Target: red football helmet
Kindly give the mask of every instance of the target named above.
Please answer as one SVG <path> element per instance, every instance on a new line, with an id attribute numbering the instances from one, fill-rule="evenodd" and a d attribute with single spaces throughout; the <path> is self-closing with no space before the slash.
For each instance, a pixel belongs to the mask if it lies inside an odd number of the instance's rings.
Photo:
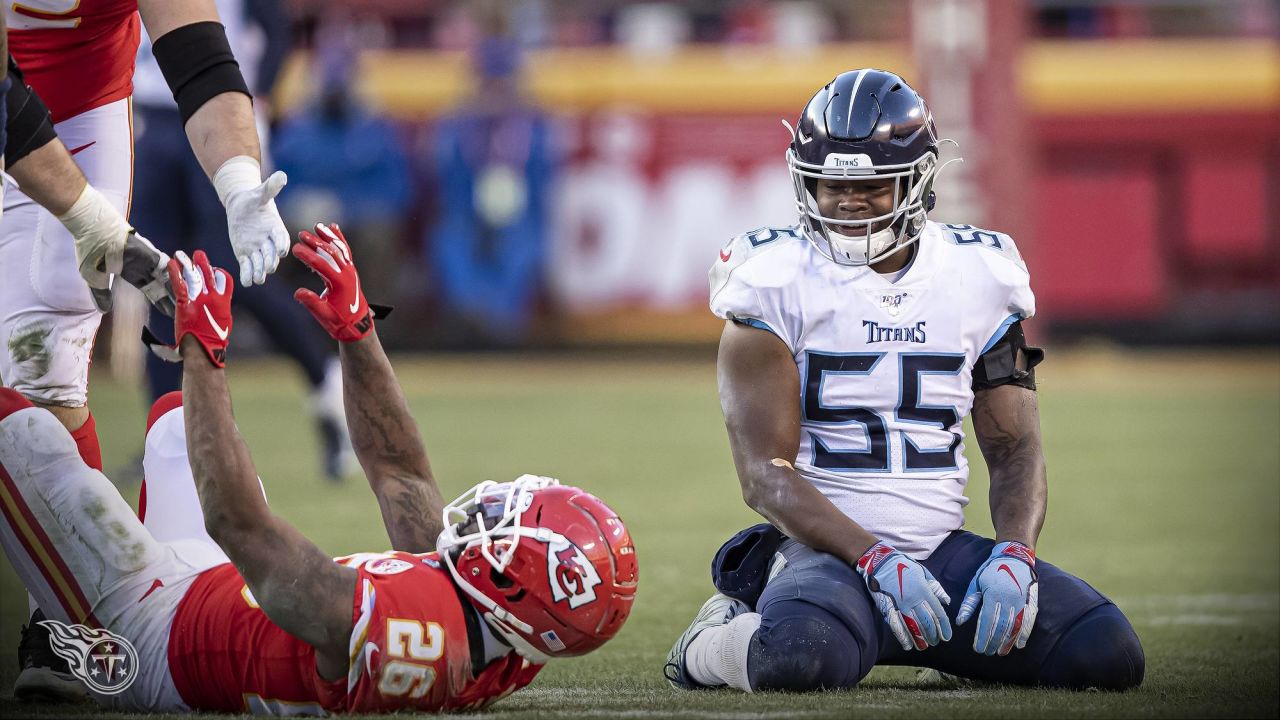
<path id="1" fill-rule="evenodd" d="M 604 502 L 579 488 L 561 485 L 552 478 L 524 475 L 509 483 L 482 482 L 444 508 L 444 530 L 436 543 L 440 558 L 492 627 L 525 659 L 543 664 L 548 658 L 581 655 L 596 649 L 619 631 L 630 612 L 638 584 L 638 566 L 633 543 L 622 521 Z"/>

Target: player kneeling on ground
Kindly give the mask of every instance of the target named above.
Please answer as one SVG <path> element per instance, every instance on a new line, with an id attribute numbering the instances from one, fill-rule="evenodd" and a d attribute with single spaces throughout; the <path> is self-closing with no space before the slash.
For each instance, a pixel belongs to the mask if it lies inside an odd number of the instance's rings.
<path id="1" fill-rule="evenodd" d="M 193 261 L 180 253 L 168 266 L 177 299 L 176 334 L 185 368 L 183 390 L 158 400 L 149 419 L 144 466 L 149 484 L 149 512 L 144 526 L 102 473 L 85 465 L 63 425 L 12 390 L 0 389 L 0 493 L 6 521 L 0 533 L 5 552 L 52 619 L 55 651 L 70 657 L 97 700 L 137 712 L 202 710 L 286 714 L 412 710 L 435 711 L 482 707 L 529 683 L 549 658 L 589 653 L 617 633 L 630 612 L 639 572 L 632 543 L 620 519 L 599 498 L 548 478 L 526 475 L 506 484 L 481 483 L 450 505 L 443 505 L 421 439 L 378 339 L 345 241 L 336 227 L 317 226 L 293 252 L 326 281 L 323 295 L 299 290 L 299 299 L 340 343 L 345 402 L 356 452 L 380 505 L 394 552 L 331 559 L 268 507 L 249 453 L 235 425 L 223 366 L 230 326 L 231 277 L 197 252 Z"/>
<path id="2" fill-rule="evenodd" d="M 868 68 L 841 74 L 812 97 L 795 128 L 787 155 L 801 223 L 747 232 L 722 249 L 711 271 L 711 310 L 726 321 L 719 349 L 719 391 L 736 468 L 746 502 L 770 522 L 742 532 L 723 546 L 713 562 L 714 595 L 672 649 L 664 672 L 676 688 L 729 686 L 748 691 L 853 687 L 877 664 L 915 665 L 970 679 L 1052 687 L 1126 689 L 1142 683 L 1143 651 L 1130 623 L 1115 605 L 1083 581 L 1036 557 L 1034 549 L 1045 515 L 1047 488 L 1033 372 L 1043 353 L 1026 345 L 1020 322 L 1035 314 L 1027 269 L 1011 238 L 998 232 L 929 221 L 939 150 L 932 117 L 922 98 L 897 75 Z M 972 408 L 975 435 L 989 467 L 995 540 L 962 531 L 968 470 L 962 450 L 962 419 Z"/>

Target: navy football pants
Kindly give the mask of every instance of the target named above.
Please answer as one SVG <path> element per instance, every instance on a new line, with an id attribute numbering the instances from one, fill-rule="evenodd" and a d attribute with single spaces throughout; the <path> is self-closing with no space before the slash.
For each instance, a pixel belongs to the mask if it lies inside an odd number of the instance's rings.
<path id="1" fill-rule="evenodd" d="M 996 542 L 964 531 L 955 531 L 923 562 L 952 599 L 946 610 L 954 631 L 952 640 L 923 651 L 904 651 L 893 637 L 860 575 L 838 558 L 787 539 L 778 550 L 786 559 L 786 566 L 765 587 L 755 607 L 763 619 L 749 650 L 748 671 L 753 690 L 806 690 L 853 687 L 877 664 L 927 667 L 964 678 L 1013 684 L 1074 688 L 1128 689 L 1142 682 L 1145 657 L 1131 625 L 1115 605 L 1083 581 L 1040 559 L 1036 562 L 1039 584 L 1039 613 L 1027 646 L 1004 657 L 979 655 L 972 648 L 977 616 L 958 628 L 954 621 L 970 581 Z"/>

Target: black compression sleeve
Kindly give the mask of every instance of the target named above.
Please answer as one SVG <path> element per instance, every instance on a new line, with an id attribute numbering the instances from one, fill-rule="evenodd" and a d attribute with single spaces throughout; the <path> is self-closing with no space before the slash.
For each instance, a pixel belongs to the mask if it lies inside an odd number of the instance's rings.
<path id="1" fill-rule="evenodd" d="M 212 98 L 226 92 L 239 92 L 252 97 L 232 52 L 223 27 L 220 23 L 210 21 L 193 23 L 174 29 L 153 42 L 153 53 L 178 105 L 184 125 L 196 111 Z"/>
<path id="2" fill-rule="evenodd" d="M 1036 389 L 1034 368 L 1044 359 L 1044 351 L 1038 348 L 1027 346 L 1024 333 L 1020 321 L 1013 323 L 997 343 L 979 357 L 974 367 L 972 387 L 975 391 L 989 389 L 1002 385 L 1011 384 L 1033 390 Z M 1024 369 L 1019 369 L 1019 354 L 1024 358 Z"/>
<path id="3" fill-rule="evenodd" d="M 30 153 L 57 138 L 48 109 L 40 98 L 26 83 L 20 70 L 10 54 L 8 61 L 8 67 L 11 86 L 5 98 L 7 117 L 6 125 L 7 135 L 4 148 L 5 162 L 10 168 Z"/>

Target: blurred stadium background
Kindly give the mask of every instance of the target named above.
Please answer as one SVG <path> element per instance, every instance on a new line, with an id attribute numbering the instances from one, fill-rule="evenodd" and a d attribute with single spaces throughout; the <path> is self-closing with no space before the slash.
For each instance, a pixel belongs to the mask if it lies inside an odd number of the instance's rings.
<path id="1" fill-rule="evenodd" d="M 280 203 L 296 229 L 329 217 L 344 222 L 359 251 L 371 296 L 400 308 L 382 330 L 387 345 L 401 349 L 704 344 L 714 342 L 719 324 L 705 309 L 705 271 L 728 238 L 761 225 L 794 223 L 781 118 L 792 122 L 814 89 L 843 69 L 872 65 L 898 71 L 929 97 L 942 136 L 956 140 L 964 160 L 941 175 L 936 219 L 996 228 L 1014 235 L 1031 265 L 1039 304 L 1039 339 L 1110 338 L 1124 343 L 1251 344 L 1280 342 L 1280 10 L 1269 0 L 839 0 L 644 2 L 573 0 L 450 2 L 435 0 L 285 0 L 291 49 L 271 93 L 258 101 L 273 126 L 273 144 L 291 178 Z M 127 372 L 137 351 L 131 331 L 115 347 Z M 254 348 L 250 333 L 241 333 L 242 353 Z"/>
<path id="2" fill-rule="evenodd" d="M 291 176 L 280 206 L 293 230 L 334 218 L 348 231 L 370 300 L 398 306 L 379 330 L 397 365 L 448 497 L 478 480 L 539 471 L 589 486 L 614 504 L 635 531 L 645 578 L 635 616 L 616 642 L 594 656 L 553 666 L 533 688 L 498 705 L 500 713 L 579 717 L 669 713 L 843 716 L 854 706 L 876 716 L 1276 716 L 1280 642 L 1280 12 L 1270 0 L 729 0 L 658 3 L 611 0 L 286 0 L 291 45 L 275 87 L 257 101 L 272 129 L 272 151 Z M 705 570 L 715 546 L 753 517 L 740 502 L 715 397 L 714 352 L 720 324 L 706 309 L 706 270 L 729 237 L 761 225 L 794 223 L 783 128 L 817 87 L 842 70 L 865 65 L 895 70 L 925 92 L 943 136 L 956 140 L 965 161 L 942 174 L 935 218 L 1009 231 L 1027 256 L 1041 310 L 1029 329 L 1051 350 L 1041 394 L 1053 498 L 1041 552 L 1115 597 L 1134 620 L 1149 654 L 1145 690 L 1124 697 L 940 689 L 916 695 L 913 673 L 879 668 L 862 691 L 820 698 L 742 697 L 727 693 L 670 694 L 660 680 L 660 659 L 710 589 Z M 301 381 L 268 355 L 266 334 L 238 314 L 231 366 L 237 413 L 276 509 L 334 554 L 385 546 L 374 502 L 359 480 L 327 485 L 320 477 Z M 125 297 L 99 345 L 92 388 L 108 469 L 132 501 L 134 480 L 123 468 L 141 448 L 145 410 L 138 326 Z M 970 528 L 990 533 L 982 465 L 972 447 Z M 3 627 L 15 629 L 26 615 L 11 570 L 3 568 Z M 298 267 L 286 267 L 272 282 L 310 283 Z M 5 715 L 40 711 L 0 702 Z M 5 688 L 14 673 L 11 659 L 0 666 Z M 271 35 L 248 29 L 249 48 Z"/>

